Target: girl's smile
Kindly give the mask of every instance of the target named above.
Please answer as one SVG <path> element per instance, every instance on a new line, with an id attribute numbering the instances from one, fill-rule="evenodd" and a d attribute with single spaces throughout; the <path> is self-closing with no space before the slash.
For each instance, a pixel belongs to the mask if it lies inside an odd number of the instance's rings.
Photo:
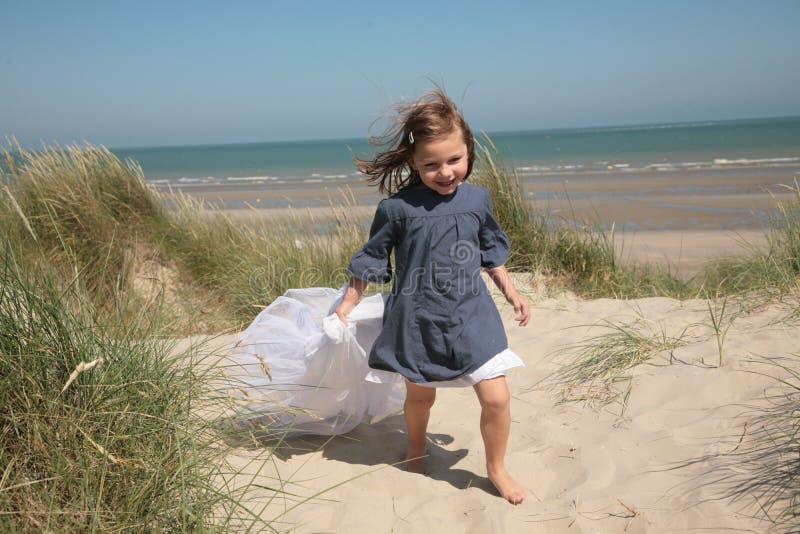
<path id="1" fill-rule="evenodd" d="M 467 147 L 460 129 L 456 128 L 448 135 L 438 139 L 418 142 L 413 155 L 409 163 L 412 169 L 417 170 L 424 185 L 442 195 L 448 195 L 453 193 L 463 180 L 468 171 L 468 160 Z"/>

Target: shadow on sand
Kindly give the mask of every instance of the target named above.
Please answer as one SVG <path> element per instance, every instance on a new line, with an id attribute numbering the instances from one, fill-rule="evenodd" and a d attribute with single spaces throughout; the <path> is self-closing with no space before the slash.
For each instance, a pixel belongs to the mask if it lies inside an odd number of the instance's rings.
<path id="1" fill-rule="evenodd" d="M 404 469 L 406 442 L 405 424 L 402 415 L 387 418 L 375 424 L 361 424 L 349 433 L 336 436 L 302 435 L 277 439 L 273 433 L 266 435 L 255 435 L 255 439 L 238 445 L 252 448 L 256 446 L 271 447 L 273 456 L 285 461 L 294 457 L 321 451 L 324 458 L 356 465 L 375 467 L 387 465 L 391 468 Z M 451 450 L 444 447 L 454 442 L 452 435 L 428 433 L 428 455 L 426 461 L 426 475 L 432 479 L 446 482 L 459 489 L 478 488 L 492 495 L 499 495 L 495 488 L 487 478 L 467 470 L 453 467 L 469 453 L 468 449 Z"/>

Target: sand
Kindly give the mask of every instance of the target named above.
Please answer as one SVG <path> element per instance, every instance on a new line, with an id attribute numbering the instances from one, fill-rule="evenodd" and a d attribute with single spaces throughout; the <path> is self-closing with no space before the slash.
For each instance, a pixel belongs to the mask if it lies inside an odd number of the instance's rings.
<path id="1" fill-rule="evenodd" d="M 687 280 L 700 272 L 706 264 L 715 259 L 740 255 L 748 255 L 759 249 L 763 250 L 767 242 L 767 234 L 762 230 L 676 230 L 670 231 L 621 232 L 614 233 L 615 247 L 622 262 L 629 264 L 647 264 L 666 267 L 673 273 Z"/>
<path id="2" fill-rule="evenodd" d="M 773 378 L 750 371 L 778 374 L 778 369 L 764 365 L 764 357 L 789 357 L 788 364 L 798 369 L 797 325 L 782 321 L 787 309 L 776 305 L 750 310 L 731 306 L 737 313 L 724 340 L 722 368 L 706 301 L 654 298 L 626 301 L 603 299 L 585 301 L 566 295 L 547 297 L 531 292 L 533 319 L 527 327 L 517 327 L 509 307 L 498 300 L 509 337 L 510 347 L 523 357 L 527 366 L 510 372 L 508 380 L 512 395 L 512 427 L 507 456 L 507 468 L 528 491 L 527 501 L 516 507 L 501 499 L 486 478 L 477 399 L 471 389 L 440 390 L 429 424 L 428 476 L 408 473 L 394 463 L 401 462 L 406 445 L 402 416 L 393 416 L 376 424 L 362 424 L 349 434 L 333 437 L 308 436 L 289 439 L 273 453 L 264 443 L 249 443 L 235 450 L 227 460 L 252 476 L 239 475 L 233 484 L 261 483 L 266 487 L 251 493 L 246 503 L 250 510 L 274 521 L 275 528 L 295 532 L 389 533 L 668 532 L 772 532 L 772 524 L 762 520 L 752 495 L 732 500 L 730 490 L 753 476 L 740 468 L 734 451 L 745 451 L 749 442 L 746 423 L 753 425 L 756 411 L 768 405 L 763 396 L 779 385 Z M 577 353 L 576 345 L 608 332 L 605 323 L 632 325 L 645 335 L 683 337 L 684 346 L 658 354 L 629 373 L 633 380 L 620 382 L 617 390 L 628 397 L 604 406 L 573 402 L 559 405 L 560 391 L 551 376 Z"/>

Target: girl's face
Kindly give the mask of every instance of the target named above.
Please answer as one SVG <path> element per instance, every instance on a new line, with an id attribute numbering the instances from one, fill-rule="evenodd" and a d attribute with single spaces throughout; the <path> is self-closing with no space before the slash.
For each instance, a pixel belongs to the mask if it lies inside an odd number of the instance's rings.
<path id="1" fill-rule="evenodd" d="M 412 169 L 417 170 L 424 185 L 442 195 L 452 194 L 463 180 L 467 173 L 468 167 L 468 158 L 467 147 L 460 129 L 456 129 L 446 136 L 440 138 L 416 143 L 414 153 L 409 163 Z"/>

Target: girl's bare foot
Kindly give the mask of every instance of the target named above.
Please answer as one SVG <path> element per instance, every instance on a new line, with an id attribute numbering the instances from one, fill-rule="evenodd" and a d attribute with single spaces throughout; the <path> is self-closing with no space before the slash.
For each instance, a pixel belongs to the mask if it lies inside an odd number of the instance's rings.
<path id="1" fill-rule="evenodd" d="M 522 503 L 526 495 L 525 489 L 513 480 L 504 468 L 499 469 L 488 469 L 488 478 L 496 488 L 502 497 L 512 504 L 516 505 Z"/>
<path id="2" fill-rule="evenodd" d="M 415 459 L 410 459 L 405 462 L 406 467 L 406 471 L 413 473 L 420 474 L 425 474 L 425 458 L 417 458 Z"/>

